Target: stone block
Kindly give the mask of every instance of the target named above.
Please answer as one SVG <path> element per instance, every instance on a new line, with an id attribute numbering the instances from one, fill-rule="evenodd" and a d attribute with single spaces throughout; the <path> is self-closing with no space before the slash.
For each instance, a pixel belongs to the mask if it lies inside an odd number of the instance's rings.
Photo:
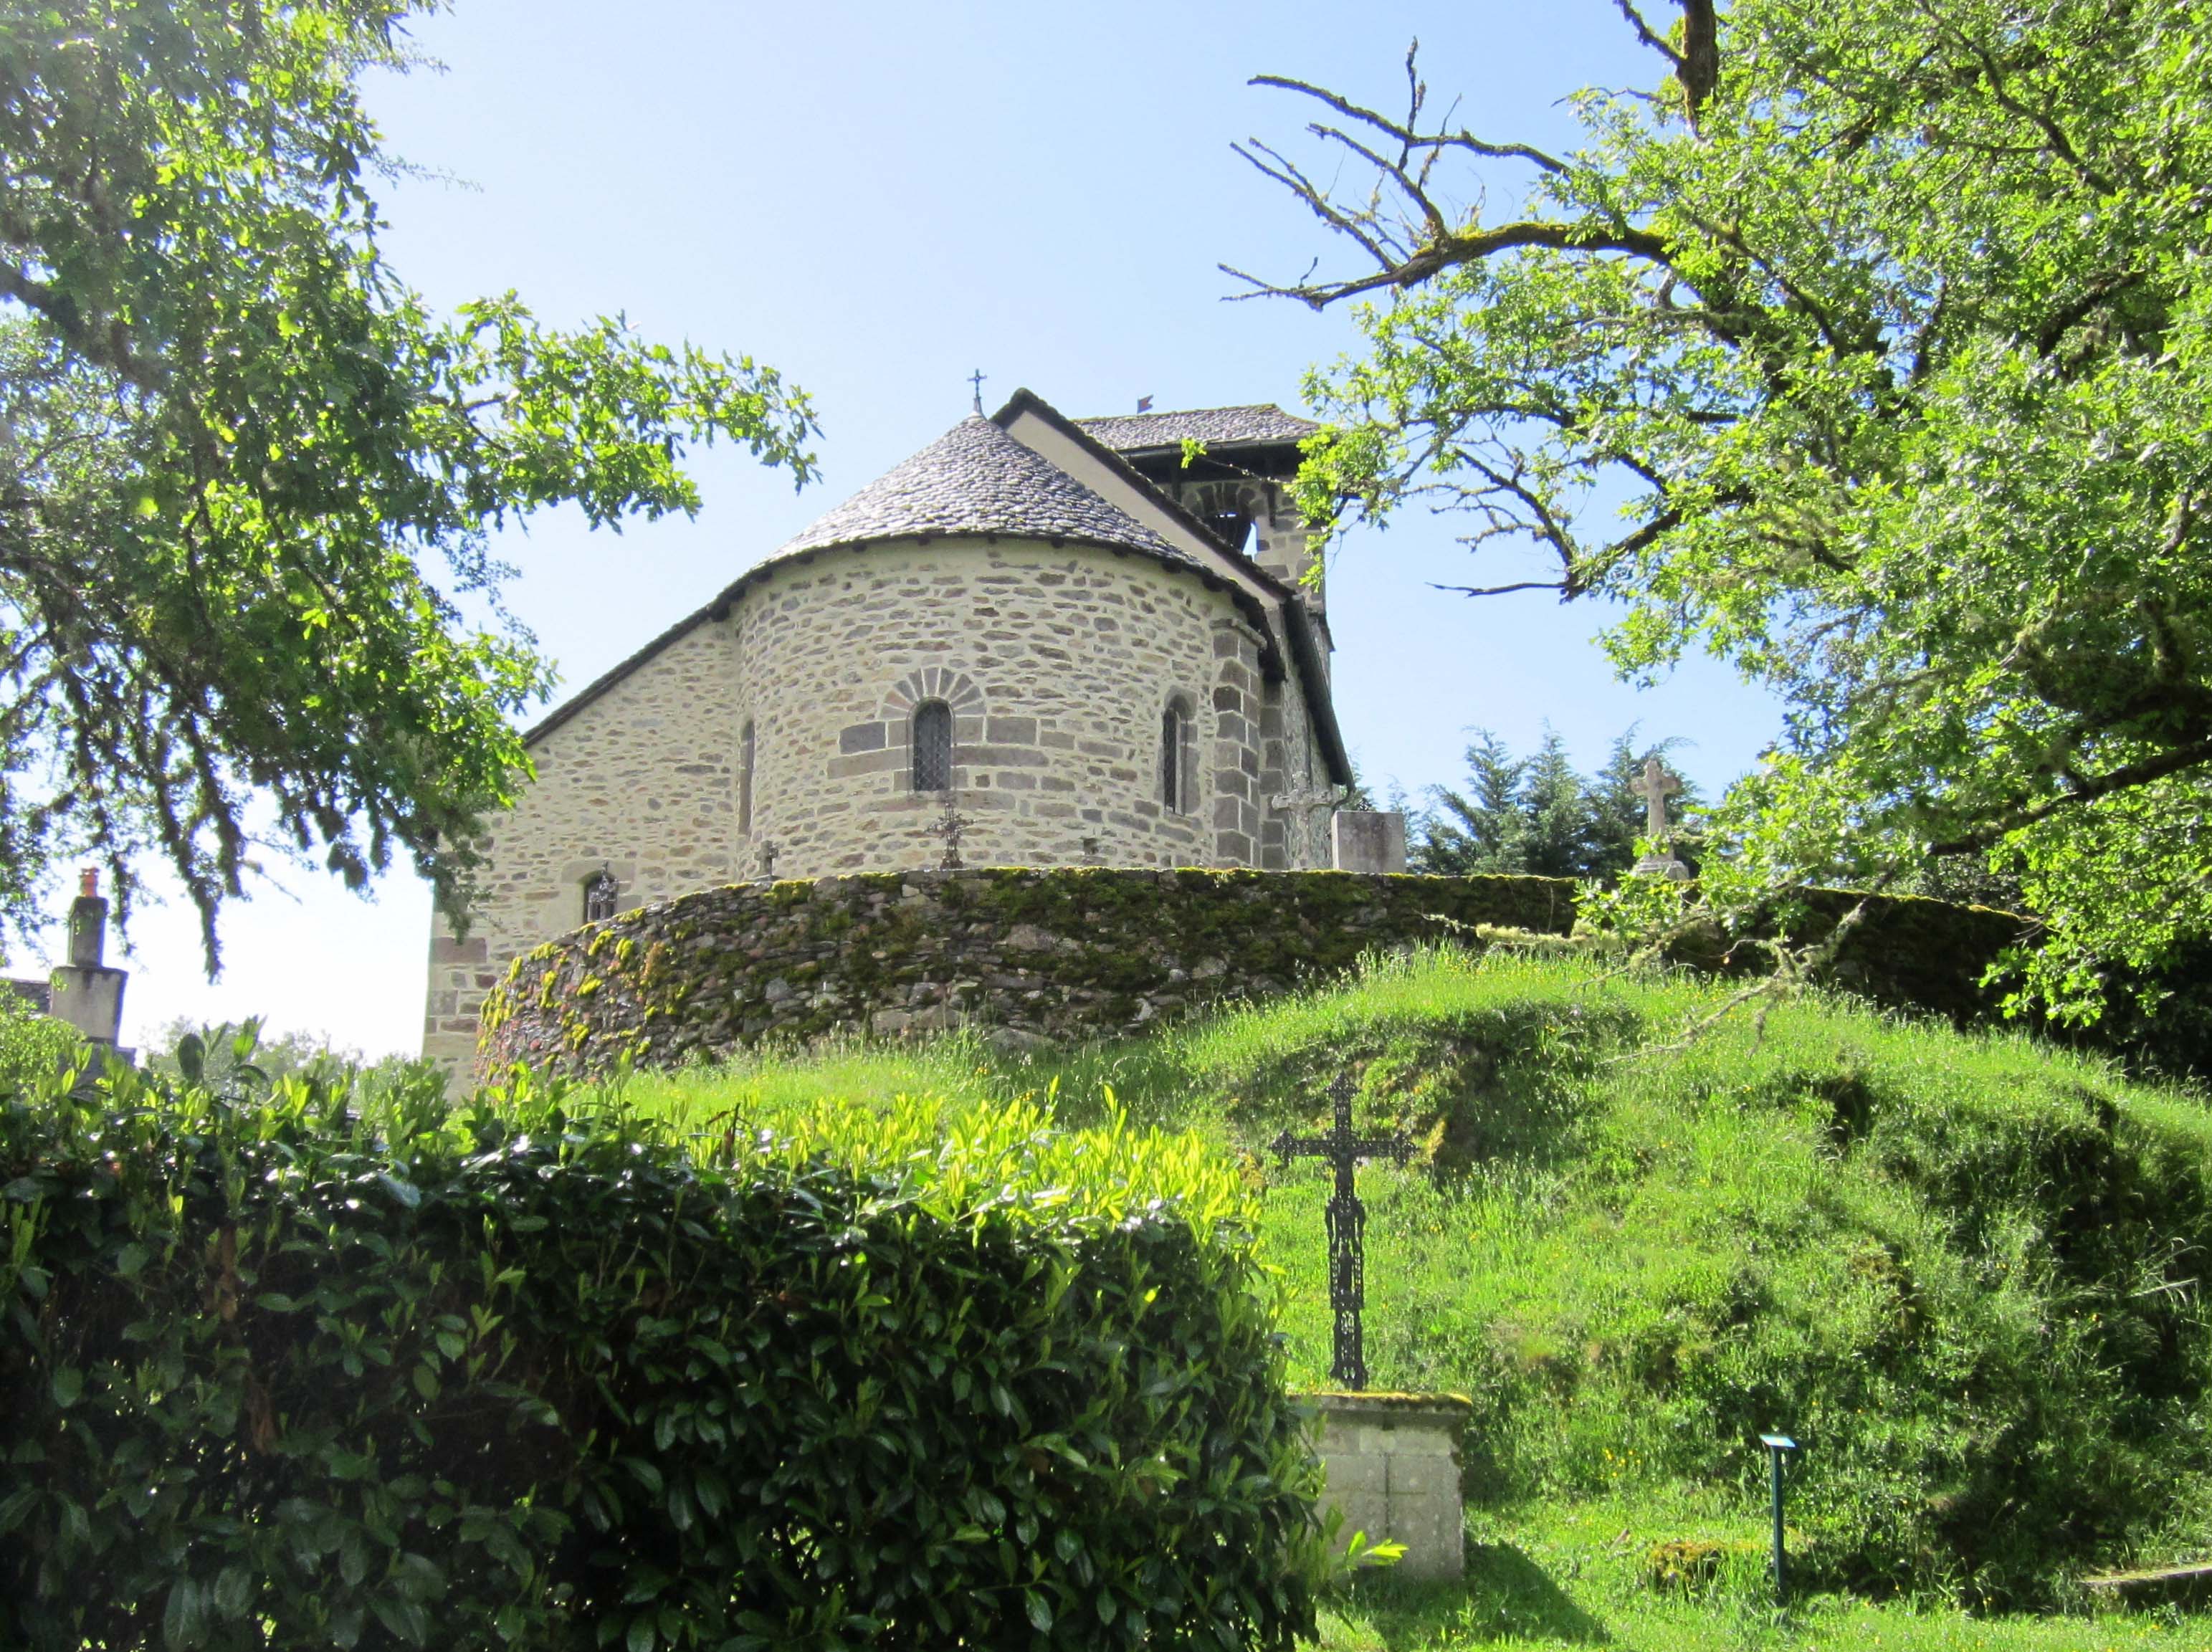
<path id="1" fill-rule="evenodd" d="M 1455 1580 L 1463 1575 L 1464 1519 L 1459 1478 L 1458 1442 L 1473 1406 L 1464 1396 L 1352 1394 L 1314 1395 L 1316 1442 L 1325 1468 L 1324 1503 L 1340 1511 L 1342 1537 L 1360 1530 L 1370 1540 L 1403 1544 L 1399 1575 L 1415 1581 Z"/>
<path id="2" fill-rule="evenodd" d="M 1336 870 L 1373 874 L 1395 874 L 1406 872 L 1406 817 L 1401 812 L 1337 810 L 1331 819 L 1333 863 Z"/>
<path id="3" fill-rule="evenodd" d="M 76 1029 L 85 1038 L 99 1044 L 114 1045 L 118 1042 L 123 997 L 129 972 L 97 964 L 71 965 L 57 966 L 51 973 L 49 985 L 49 1014 Z"/>

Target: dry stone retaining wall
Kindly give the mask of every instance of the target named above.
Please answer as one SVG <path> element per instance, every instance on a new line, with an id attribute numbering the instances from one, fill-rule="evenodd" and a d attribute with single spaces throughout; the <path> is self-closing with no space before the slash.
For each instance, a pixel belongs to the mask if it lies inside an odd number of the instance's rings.
<path id="1" fill-rule="evenodd" d="M 1576 884 L 1552 878 L 1060 868 L 874 874 L 723 887 L 680 897 L 576 931 L 519 957 L 484 1005 L 480 1063 L 495 1067 L 519 1060 L 580 1073 L 603 1070 L 624 1054 L 649 1066 L 726 1055 L 769 1038 L 804 1039 L 846 1029 L 896 1036 L 972 1024 L 1012 1043 L 1125 1033 L 1225 999 L 1277 993 L 1346 970 L 1366 951 L 1449 938 L 1483 925 L 1563 934 L 1572 924 Z M 1926 901 L 1885 900 L 1853 933 L 1838 969 L 1841 980 L 1875 1000 L 1967 1018 L 1990 1007 L 1977 982 L 1984 966 L 2019 930 L 2004 914 Z M 1854 897 L 1818 896 L 1814 919 L 1832 921 Z"/>
<path id="2" fill-rule="evenodd" d="M 574 1071 L 597 1071 L 627 1052 L 643 1066 L 722 1055 L 772 1036 L 802 1038 L 854 1028 L 889 1036 L 974 1023 L 1014 1041 L 1073 1038 L 1140 1029 L 1166 1016 L 1231 997 L 1267 994 L 1351 967 L 1363 951 L 1448 938 L 1455 923 L 1562 931 L 1571 922 L 1574 886 L 1565 881 L 1508 878 L 1424 878 L 1342 874 L 1073 868 L 861 875 L 706 890 L 593 925 L 520 957 L 484 1008 L 482 1060 L 496 1067 L 519 1060 Z"/>

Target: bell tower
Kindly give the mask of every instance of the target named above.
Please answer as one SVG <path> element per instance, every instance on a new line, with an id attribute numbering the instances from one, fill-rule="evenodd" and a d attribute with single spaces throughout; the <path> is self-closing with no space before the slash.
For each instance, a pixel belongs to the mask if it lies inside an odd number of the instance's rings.
<path id="1" fill-rule="evenodd" d="M 1298 590 L 1309 615 L 1326 630 L 1325 594 L 1310 547 L 1308 528 L 1294 501 L 1294 483 L 1302 458 L 1298 444 L 1320 427 L 1269 404 L 1083 419 L 1084 429 L 1271 575 Z M 1186 462 L 1186 441 L 1199 443 L 1203 451 Z"/>

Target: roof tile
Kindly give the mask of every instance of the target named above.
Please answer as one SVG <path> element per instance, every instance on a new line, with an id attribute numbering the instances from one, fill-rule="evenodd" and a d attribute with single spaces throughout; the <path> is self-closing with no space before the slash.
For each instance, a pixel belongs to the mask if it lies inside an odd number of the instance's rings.
<path id="1" fill-rule="evenodd" d="M 1297 442 L 1321 428 L 1316 423 L 1284 412 L 1279 406 L 1264 404 L 1079 419 L 1076 422 L 1087 434 L 1107 447 L 1123 452 L 1179 446 L 1184 440 L 1197 440 L 1212 445 Z"/>
<path id="2" fill-rule="evenodd" d="M 970 417 L 822 517 L 775 553 L 773 559 L 797 552 L 896 537 L 994 534 L 1048 539 L 1078 539 L 1128 548 L 1182 563 L 1193 561 L 1186 554 L 981 416 Z"/>

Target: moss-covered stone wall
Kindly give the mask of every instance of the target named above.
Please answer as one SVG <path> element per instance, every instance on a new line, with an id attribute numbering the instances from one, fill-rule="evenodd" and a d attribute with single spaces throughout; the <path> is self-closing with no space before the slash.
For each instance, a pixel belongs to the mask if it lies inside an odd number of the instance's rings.
<path id="1" fill-rule="evenodd" d="M 1269 995 L 1346 970 L 1365 951 L 1463 936 L 1480 925 L 1562 934 L 1572 927 L 1575 884 L 1539 878 L 1061 868 L 886 873 L 729 886 L 684 896 L 578 930 L 518 957 L 483 1008 L 479 1064 L 495 1067 L 519 1060 L 576 1072 L 602 1071 L 625 1053 L 642 1066 L 724 1055 L 768 1038 L 801 1039 L 849 1029 L 889 1036 L 973 1023 L 1012 1042 L 1124 1033 L 1224 999 Z M 1984 1005 L 1978 977 L 2017 928 L 2005 915 L 1925 901 L 1881 900 L 1839 959 L 1838 980 L 1877 1000 L 1967 1017 Z M 1832 921 L 1851 897 L 1820 897 L 1814 920 Z"/>

